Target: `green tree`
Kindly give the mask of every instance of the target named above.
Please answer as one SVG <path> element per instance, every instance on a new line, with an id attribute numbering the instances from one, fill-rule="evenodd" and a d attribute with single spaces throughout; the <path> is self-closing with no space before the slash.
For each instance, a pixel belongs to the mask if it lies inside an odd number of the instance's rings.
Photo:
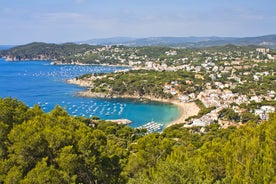
<path id="1" fill-rule="evenodd" d="M 225 109 L 223 109 L 219 112 L 219 116 L 220 118 L 224 118 L 224 119 L 232 121 L 236 121 L 236 122 L 240 120 L 240 118 L 239 114 L 234 111 L 233 109 L 229 108 Z"/>
<path id="2" fill-rule="evenodd" d="M 259 117 L 253 114 L 248 112 L 245 112 L 241 114 L 241 119 L 242 123 L 245 123 L 250 121 L 253 122 L 257 122 L 259 118 Z"/>

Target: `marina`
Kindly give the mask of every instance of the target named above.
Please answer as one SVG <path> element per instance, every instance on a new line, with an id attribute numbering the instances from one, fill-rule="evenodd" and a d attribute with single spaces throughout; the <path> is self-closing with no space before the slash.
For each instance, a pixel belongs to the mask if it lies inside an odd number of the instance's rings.
<path id="1" fill-rule="evenodd" d="M 160 132 L 162 129 L 164 125 L 163 124 L 152 121 L 150 122 L 149 122 L 144 125 L 137 127 L 139 129 L 147 129 L 147 133 L 158 132 Z"/>
<path id="2" fill-rule="evenodd" d="M 106 119 L 106 121 L 110 121 L 118 124 L 122 124 L 127 125 L 132 123 L 132 121 L 127 119 L 118 119 L 112 120 Z"/>

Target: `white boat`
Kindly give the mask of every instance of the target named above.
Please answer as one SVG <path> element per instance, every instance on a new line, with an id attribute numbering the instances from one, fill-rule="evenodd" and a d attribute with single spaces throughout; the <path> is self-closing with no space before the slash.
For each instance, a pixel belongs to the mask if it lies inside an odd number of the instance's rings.
<path id="1" fill-rule="evenodd" d="M 143 129 L 143 128 L 147 129 L 147 131 L 148 133 L 157 132 L 161 131 L 163 126 L 165 125 L 152 121 L 149 122 L 144 125 L 137 127 L 139 129 Z"/>

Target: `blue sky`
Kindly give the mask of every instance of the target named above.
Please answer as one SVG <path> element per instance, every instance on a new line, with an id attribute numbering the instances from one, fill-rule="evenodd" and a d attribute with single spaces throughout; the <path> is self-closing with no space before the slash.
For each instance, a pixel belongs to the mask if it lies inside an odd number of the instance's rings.
<path id="1" fill-rule="evenodd" d="M 236 37 L 251 36 L 255 36 L 276 33 L 276 0 L 169 0 L 74 0 L 0 0 L 0 45 L 7 44 L 23 44 L 35 41 L 52 42 L 57 43 L 86 40 L 94 38 L 101 38 L 122 36 L 133 37 L 182 36 L 232 36 Z"/>

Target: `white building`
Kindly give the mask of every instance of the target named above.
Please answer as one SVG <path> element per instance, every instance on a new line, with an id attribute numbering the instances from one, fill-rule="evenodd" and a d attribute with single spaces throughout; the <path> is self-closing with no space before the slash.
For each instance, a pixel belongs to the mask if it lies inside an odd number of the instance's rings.
<path id="1" fill-rule="evenodd" d="M 271 113 L 275 112 L 275 107 L 271 106 L 263 106 L 259 109 L 255 109 L 255 115 L 259 116 L 261 120 L 268 120 L 269 118 L 269 113 Z"/>

